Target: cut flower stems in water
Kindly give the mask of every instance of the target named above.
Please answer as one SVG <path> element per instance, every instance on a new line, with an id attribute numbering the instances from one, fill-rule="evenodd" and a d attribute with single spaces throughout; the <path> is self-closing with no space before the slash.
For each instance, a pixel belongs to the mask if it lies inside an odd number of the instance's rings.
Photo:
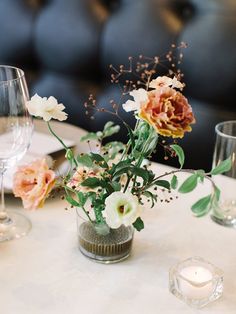
<path id="1" fill-rule="evenodd" d="M 117 229 L 123 226 L 132 226 L 139 231 L 145 227 L 142 218 L 143 205 L 146 198 L 152 207 L 159 201 L 158 190 L 170 191 L 175 190 L 181 193 L 188 193 L 194 190 L 198 184 L 208 180 L 212 183 L 212 192 L 197 201 L 191 208 L 194 215 L 199 217 L 207 214 L 220 197 L 220 192 L 211 177 L 228 171 L 231 166 L 231 160 L 229 159 L 223 161 L 208 173 L 203 170 L 183 169 L 185 158 L 183 149 L 177 144 L 177 139 L 183 137 L 186 132 L 190 132 L 195 121 L 194 115 L 186 97 L 182 93 L 185 85 L 182 81 L 183 75 L 178 68 L 183 58 L 182 50 L 187 47 L 184 42 L 178 46 L 172 45 L 167 54 L 160 57 L 156 56 L 152 58 L 141 56 L 135 61 L 131 56 L 128 60 L 128 66 L 121 65 L 117 68 L 111 64 L 111 83 L 121 90 L 120 103 L 110 100 L 109 106 L 100 107 L 93 95 L 89 96 L 88 100 L 84 105 L 87 114 L 92 120 L 96 114 L 110 113 L 112 117 L 117 117 L 127 130 L 128 142 L 108 141 L 110 137 L 119 132 L 120 126 L 111 121 L 106 122 L 103 130 L 86 134 L 80 139 L 89 145 L 92 140 L 97 142 L 97 151 L 76 155 L 64 144 L 62 140 L 54 131 L 50 123 L 51 119 L 65 120 L 67 116 L 64 112 L 64 106 L 56 101 L 54 97 L 42 98 L 37 95 L 32 97 L 28 104 L 28 109 L 32 115 L 43 118 L 48 125 L 49 130 L 62 145 L 65 149 L 65 155 L 70 165 L 70 169 L 64 178 L 59 178 L 55 184 L 64 189 L 66 201 L 73 207 L 78 208 L 85 217 L 96 226 L 106 225 L 108 228 Z M 178 158 L 180 168 L 157 176 L 149 167 L 151 157 L 156 153 L 157 145 L 165 150 L 165 160 L 170 157 Z M 38 197 L 35 191 L 39 189 L 37 177 L 27 177 L 27 173 L 21 175 L 22 182 L 29 182 L 21 187 L 26 189 L 25 193 L 18 193 L 26 203 L 26 198 L 34 199 Z M 136 123 L 134 129 L 130 126 L 120 114 L 122 110 L 135 117 Z M 186 172 L 188 176 L 184 183 L 178 184 L 178 172 Z M 168 70 L 166 76 L 159 76 L 159 70 L 164 67 Z M 20 179 L 18 175 L 18 191 Z M 32 204 L 39 204 L 39 202 L 32 202 Z M 106 228 L 100 228 L 105 232 Z"/>

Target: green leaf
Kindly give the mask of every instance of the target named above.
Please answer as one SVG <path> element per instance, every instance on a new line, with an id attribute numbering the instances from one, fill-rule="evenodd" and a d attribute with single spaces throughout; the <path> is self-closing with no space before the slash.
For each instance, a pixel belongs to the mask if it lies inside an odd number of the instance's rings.
<path id="1" fill-rule="evenodd" d="M 196 173 L 192 175 L 185 180 L 180 187 L 178 191 L 181 193 L 188 193 L 195 189 L 195 188 L 197 185 L 198 180 L 198 176 Z"/>
<path id="2" fill-rule="evenodd" d="M 211 199 L 211 194 L 200 199 L 194 204 L 192 205 L 191 209 L 194 214 L 198 217 L 205 215 L 208 211 L 208 209 Z"/>
<path id="3" fill-rule="evenodd" d="M 90 153 L 90 159 L 91 157 L 92 161 L 95 161 L 99 164 L 97 165 L 103 168 L 109 168 L 108 164 L 107 163 L 104 158 L 100 155 L 95 153 Z"/>
<path id="4" fill-rule="evenodd" d="M 91 132 L 89 133 L 88 133 L 85 135 L 81 137 L 80 141 L 83 142 L 83 141 L 96 140 L 100 139 L 100 137 L 96 134 L 98 133 Z"/>
<path id="5" fill-rule="evenodd" d="M 154 207 L 155 203 L 157 200 L 157 196 L 150 192 L 150 191 L 146 191 L 142 194 L 148 198 L 151 198 L 152 203 L 151 207 Z"/>
<path id="6" fill-rule="evenodd" d="M 205 171 L 201 169 L 200 169 L 196 171 L 196 173 L 200 179 L 202 183 L 204 181 L 205 175 Z"/>
<path id="7" fill-rule="evenodd" d="M 103 130 L 103 138 L 108 137 L 114 134 L 119 132 L 120 128 L 120 126 L 118 125 L 114 125 L 114 122 L 110 121 L 106 123 Z"/>
<path id="8" fill-rule="evenodd" d="M 175 151 L 175 152 L 178 158 L 179 163 L 181 168 L 183 167 L 185 159 L 184 151 L 183 150 L 179 145 L 175 144 L 169 146 Z"/>
<path id="9" fill-rule="evenodd" d="M 68 192 L 65 198 L 67 202 L 73 206 L 77 207 L 84 206 L 78 202 L 71 197 L 69 193 Z"/>
<path id="10" fill-rule="evenodd" d="M 121 142 L 115 141 L 107 143 L 104 147 L 103 146 L 104 150 L 108 153 L 105 155 L 104 154 L 104 158 L 107 162 L 109 160 L 113 160 L 117 155 L 119 153 L 124 151 L 125 149 L 125 145 Z"/>
<path id="11" fill-rule="evenodd" d="M 116 171 L 113 176 L 113 179 L 117 179 L 118 178 L 124 174 L 126 173 L 127 175 L 131 177 L 132 175 L 135 176 L 143 178 L 144 184 L 148 182 L 149 182 L 149 178 L 152 173 L 145 169 L 138 167 L 136 167 L 131 164 L 124 164 L 124 166 L 120 168 L 119 166 L 119 170 Z"/>
<path id="12" fill-rule="evenodd" d="M 109 195 L 110 194 L 114 192 L 114 189 L 112 185 L 108 182 L 104 180 L 100 180 L 100 186 L 108 191 Z"/>
<path id="13" fill-rule="evenodd" d="M 128 167 L 133 166 L 131 163 L 132 162 L 128 159 L 121 161 L 116 164 L 113 164 L 113 166 L 110 172 L 112 174 L 128 166 Z"/>
<path id="14" fill-rule="evenodd" d="M 104 203 L 104 201 L 102 199 L 98 198 L 99 199 L 94 199 L 93 202 L 93 204 L 96 210 L 98 210 L 100 207 L 102 210 Z"/>
<path id="15" fill-rule="evenodd" d="M 92 177 L 86 179 L 80 184 L 83 186 L 89 187 L 91 188 L 95 188 L 101 186 L 101 182 L 98 178 Z"/>
<path id="16" fill-rule="evenodd" d="M 72 150 L 71 149 L 67 149 L 66 151 L 65 158 L 70 161 L 74 158 L 74 155 Z"/>
<path id="17" fill-rule="evenodd" d="M 221 174 L 230 170 L 232 165 L 231 158 L 230 156 L 229 158 L 223 161 L 217 166 L 213 169 L 211 170 L 210 174 L 212 175 L 216 175 Z"/>
<path id="18" fill-rule="evenodd" d="M 104 132 L 105 131 L 114 125 L 114 122 L 110 121 L 109 121 L 105 124 L 104 128 Z"/>
<path id="19" fill-rule="evenodd" d="M 89 168 L 93 167 L 93 162 L 89 155 L 85 154 L 86 155 L 78 155 L 77 158 L 78 163 Z"/>
<path id="20" fill-rule="evenodd" d="M 77 195 L 79 200 L 80 206 L 84 206 L 86 202 L 87 198 L 82 192 L 78 192 Z"/>
<path id="21" fill-rule="evenodd" d="M 91 159 L 97 161 L 97 162 L 104 161 L 104 159 L 100 154 L 94 153 L 90 153 L 90 155 Z"/>
<path id="22" fill-rule="evenodd" d="M 155 175 L 152 170 L 148 170 L 149 176 L 149 178 L 148 183 L 152 183 L 155 177 Z"/>
<path id="23" fill-rule="evenodd" d="M 172 175 L 174 176 L 172 177 L 170 185 L 172 189 L 176 189 L 178 184 L 178 179 L 176 175 Z"/>
<path id="24" fill-rule="evenodd" d="M 87 201 L 88 198 L 89 199 L 90 199 L 92 203 L 93 203 L 96 198 L 97 195 L 96 192 L 91 191 L 89 192 L 85 193 L 87 194 L 83 194 L 81 191 L 80 193 L 84 195 Z"/>
<path id="25" fill-rule="evenodd" d="M 116 191 L 120 191 L 121 189 L 121 184 L 119 182 L 113 181 L 111 184 L 115 192 Z"/>
<path id="26" fill-rule="evenodd" d="M 149 191 L 146 191 L 142 194 L 144 195 L 148 198 L 153 198 L 151 197 L 156 196 L 154 194 Z"/>
<path id="27" fill-rule="evenodd" d="M 113 178 L 114 180 L 118 178 L 124 174 L 127 174 L 132 169 L 133 165 L 126 165 L 124 166 L 118 170 L 113 174 Z"/>
<path id="28" fill-rule="evenodd" d="M 215 187 L 214 196 L 217 201 L 219 201 L 221 192 L 219 188 L 216 186 Z"/>
<path id="29" fill-rule="evenodd" d="M 134 175 L 142 178 L 145 184 L 146 183 L 149 181 L 149 171 L 145 169 L 137 167 L 132 167 L 130 170 Z"/>
<path id="30" fill-rule="evenodd" d="M 220 199 L 221 192 L 217 186 L 214 186 L 214 191 L 213 196 L 211 200 L 211 208 L 217 208 L 219 204 L 218 203 Z"/>
<path id="31" fill-rule="evenodd" d="M 169 190 L 170 190 L 170 183 L 168 181 L 164 180 L 157 180 L 156 182 L 155 180 L 155 185 L 163 187 Z"/>
<path id="32" fill-rule="evenodd" d="M 140 217 L 139 216 L 133 224 L 134 228 L 138 231 L 142 231 L 140 230 L 144 229 L 144 223 Z"/>

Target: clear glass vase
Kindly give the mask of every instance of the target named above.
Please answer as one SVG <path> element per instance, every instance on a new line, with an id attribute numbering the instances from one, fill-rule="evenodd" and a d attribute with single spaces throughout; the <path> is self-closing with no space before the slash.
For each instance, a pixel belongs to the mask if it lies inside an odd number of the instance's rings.
<path id="1" fill-rule="evenodd" d="M 77 227 L 78 241 L 79 249 L 83 255 L 95 261 L 107 264 L 119 262 L 129 257 L 131 251 L 133 239 L 134 229 L 131 225 L 127 227 L 123 225 L 116 229 L 110 229 L 106 223 L 97 224 L 96 222 L 92 222 L 86 219 L 81 216 L 79 210 L 77 210 Z"/>

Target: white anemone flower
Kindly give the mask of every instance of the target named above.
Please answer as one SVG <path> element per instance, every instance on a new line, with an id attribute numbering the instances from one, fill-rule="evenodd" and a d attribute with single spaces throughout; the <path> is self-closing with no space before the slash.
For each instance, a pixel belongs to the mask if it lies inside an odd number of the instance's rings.
<path id="1" fill-rule="evenodd" d="M 129 94 L 133 97 L 134 100 L 133 101 L 131 100 L 125 101 L 127 102 L 122 105 L 124 110 L 127 112 L 134 111 L 139 111 L 141 107 L 141 105 L 145 104 L 148 100 L 148 95 L 146 90 L 142 88 L 139 88 L 141 89 L 131 91 Z"/>
<path id="2" fill-rule="evenodd" d="M 104 217 L 106 218 L 106 222 L 108 226 L 114 229 L 119 228 L 123 223 L 126 227 L 132 225 L 141 214 L 141 208 L 138 201 L 138 198 L 129 192 L 124 193 L 119 191 L 117 192 L 113 192 L 110 196 L 106 198 L 105 204 Z"/>
<path id="3" fill-rule="evenodd" d="M 30 114 L 37 117 L 42 117 L 46 122 L 52 120 L 50 119 L 55 119 L 61 121 L 66 120 L 67 118 L 67 114 L 63 111 L 66 107 L 62 104 L 58 104 L 58 102 L 56 98 L 52 96 L 48 98 L 44 97 L 40 97 L 39 95 L 35 94 L 31 99 L 31 100 L 26 103 L 27 108 Z"/>

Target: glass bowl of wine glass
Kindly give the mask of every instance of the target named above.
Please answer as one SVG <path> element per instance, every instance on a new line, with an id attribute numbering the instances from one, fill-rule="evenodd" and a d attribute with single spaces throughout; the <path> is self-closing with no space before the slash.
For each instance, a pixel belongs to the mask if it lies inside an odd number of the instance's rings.
<path id="1" fill-rule="evenodd" d="M 22 70 L 15 67 L 0 65 L 0 188 L 1 192 L 0 213 L 0 242 L 22 237 L 26 235 L 31 228 L 31 222 L 18 210 L 6 211 L 4 196 L 4 175 L 6 170 L 16 165 L 19 160 L 24 156 L 29 147 L 32 135 L 33 127 L 33 123 L 32 118 L 29 114 L 26 107 L 26 103 L 29 97 L 27 85 L 24 73 Z"/>

